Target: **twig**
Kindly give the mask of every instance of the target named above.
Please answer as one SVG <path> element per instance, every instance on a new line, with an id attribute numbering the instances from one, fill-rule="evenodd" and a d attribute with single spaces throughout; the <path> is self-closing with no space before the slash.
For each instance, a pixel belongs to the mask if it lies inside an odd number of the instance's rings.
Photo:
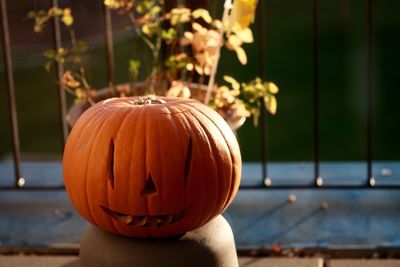
<path id="1" fill-rule="evenodd" d="M 208 84 L 207 88 L 207 92 L 205 98 L 205 104 L 208 104 L 210 100 L 211 92 L 215 82 L 215 78 L 217 70 L 221 52 L 221 48 L 223 45 L 223 39 L 225 22 L 229 15 L 229 11 L 231 10 L 232 6 L 232 0 L 225 0 L 224 6 L 224 10 L 222 18 L 222 26 L 219 31 L 220 37 L 220 42 L 217 50 L 215 55 L 215 59 L 213 63 L 211 73 Z"/>

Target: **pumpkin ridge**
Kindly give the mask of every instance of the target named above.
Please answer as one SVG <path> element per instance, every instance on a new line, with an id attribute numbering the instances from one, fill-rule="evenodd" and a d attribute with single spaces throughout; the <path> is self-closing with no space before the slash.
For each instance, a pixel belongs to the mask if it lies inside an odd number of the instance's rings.
<path id="1" fill-rule="evenodd" d="M 147 129 L 144 131 L 146 132 L 144 141 L 145 145 L 144 154 L 145 162 L 145 166 L 146 174 L 147 176 L 148 164 L 148 160 L 149 153 L 147 153 L 149 144 L 148 143 L 148 137 L 147 139 L 150 129 L 149 131 L 150 126 L 148 117 L 152 114 L 148 113 L 150 112 L 146 112 L 145 115 L 145 127 L 143 128 Z M 150 207 L 149 198 L 146 197 L 145 200 L 146 204 L 147 212 L 146 214 L 150 214 Z M 152 236 L 154 236 L 154 232 L 150 229 L 147 231 L 151 233 L 149 234 Z"/>
<path id="2" fill-rule="evenodd" d="M 188 126 L 188 124 L 187 119 L 185 115 L 185 113 L 189 110 L 185 109 L 185 112 L 177 112 L 175 113 L 171 112 L 170 116 L 175 119 L 170 120 L 172 126 L 173 124 L 174 128 L 176 134 L 176 137 L 179 141 L 181 138 L 180 133 L 182 128 L 185 133 L 185 127 L 183 126 L 185 123 L 181 121 L 185 121 Z M 186 195 L 184 192 L 182 202 L 184 203 L 183 205 L 183 209 L 187 210 L 189 208 L 186 206 L 187 200 Z M 180 148 L 183 154 L 185 152 L 185 148 L 183 146 L 181 142 L 179 142 Z M 184 184 L 183 187 L 185 193 L 186 186 L 188 185 Z M 181 107 L 177 105 L 177 109 L 181 109 Z M 170 110 L 169 106 L 167 106 L 167 109 Z M 178 99 L 179 102 L 180 104 L 181 99 Z M 180 114 L 176 116 L 175 117 L 176 114 Z"/>
<path id="3" fill-rule="evenodd" d="M 114 134 L 116 136 L 112 139 L 116 140 L 116 138 L 122 127 L 126 121 L 127 119 L 130 115 L 135 109 L 132 109 L 128 111 L 123 118 L 120 123 L 118 129 L 117 128 Z M 108 216 L 109 220 L 118 234 L 119 233 L 121 232 L 118 230 L 118 226 L 116 225 L 114 220 Z M 110 204 L 108 191 L 108 187 L 106 187 L 107 189 L 107 206 L 109 207 Z M 128 202 L 128 208 L 130 208 L 130 204 Z M 140 115 L 142 111 L 140 111 L 139 115 Z M 129 183 L 128 185 L 128 191 L 129 189 Z"/>
<path id="4" fill-rule="evenodd" d="M 206 138 L 205 139 L 207 143 L 208 149 L 211 153 L 209 155 L 212 160 L 214 169 L 216 171 L 217 175 L 216 180 L 218 180 L 219 172 L 217 165 L 218 164 L 215 164 L 216 160 L 213 153 L 212 152 L 214 151 L 213 147 L 211 143 L 210 136 L 208 131 L 202 122 L 201 123 L 193 113 L 192 111 L 187 112 L 191 115 L 192 119 L 188 121 L 193 122 L 195 122 L 197 125 L 196 129 L 197 128 L 201 131 Z M 203 225 L 213 217 L 215 216 L 214 214 L 210 214 L 205 218 L 199 218 L 201 221 L 200 225 Z M 212 208 L 208 208 L 211 210 L 214 210 L 216 205 L 218 204 L 214 200 Z M 205 179 L 201 179 L 203 182 L 203 188 L 207 187 L 208 186 L 204 183 Z M 216 192 L 217 196 L 219 193 L 219 187 L 217 184 Z M 207 195 L 203 194 L 203 198 L 207 199 Z M 202 207 L 202 213 L 205 209 L 205 207 Z"/>
<path id="5" fill-rule="evenodd" d="M 207 141 L 209 145 L 210 149 L 210 151 L 218 150 L 217 145 L 214 140 L 208 128 L 203 122 L 202 120 L 198 120 L 196 115 L 191 112 L 190 110 L 190 114 L 199 122 L 199 124 L 204 131 L 207 137 Z M 219 167 L 219 160 L 211 153 L 210 155 L 213 159 L 215 169 L 217 174 L 216 177 L 217 181 L 221 175 L 221 170 Z M 220 193 L 221 189 L 219 183 L 215 182 L 216 188 L 216 198 L 214 199 L 219 199 L 220 197 Z M 214 200 L 213 205 L 213 209 L 211 210 L 215 210 L 217 206 L 219 206 L 218 202 Z M 210 214 L 207 219 L 206 221 L 210 220 L 216 216 L 216 214 Z M 203 115 L 203 117 L 209 120 L 209 118 L 204 116 L 202 113 L 199 113 Z M 198 112 L 197 107 L 193 109 Z M 203 129 L 208 129 L 206 130 Z M 219 211 L 218 214 L 220 213 Z"/>
<path id="6" fill-rule="evenodd" d="M 188 112 L 189 115 L 191 115 L 190 120 L 189 117 L 183 116 L 182 117 L 185 122 L 187 127 L 190 128 L 195 128 L 205 136 L 206 136 L 205 131 L 195 117 L 190 113 L 192 112 Z M 192 224 L 195 225 L 203 225 L 204 223 L 205 222 L 201 219 L 203 218 L 197 218 L 197 220 Z M 205 206 L 201 205 L 201 209 L 198 213 L 203 214 L 205 210 Z M 202 187 L 205 187 L 204 179 L 201 179 L 202 183 Z M 186 196 L 186 192 L 184 195 L 185 204 L 187 199 Z M 203 201 L 200 201 L 204 203 L 205 197 L 202 193 Z M 193 138 L 195 139 L 198 137 L 195 135 L 193 135 Z"/>
<path id="7" fill-rule="evenodd" d="M 88 208 L 88 212 L 89 216 L 93 222 L 95 222 L 92 209 L 90 205 L 89 198 L 88 194 L 86 193 L 85 196 L 85 200 Z M 91 161 L 87 160 L 86 165 L 86 173 L 84 177 L 85 179 L 85 184 L 86 192 L 87 192 L 91 192 L 88 189 L 88 181 L 89 181 L 88 177 L 89 167 L 90 162 Z M 99 135 L 96 135 L 91 146 L 90 146 L 88 154 L 88 158 L 90 158 L 94 147 L 93 142 L 94 144 L 96 140 L 98 136 Z M 111 113 L 109 113 L 106 119 L 102 121 L 97 130 L 101 130 L 105 123 L 113 114 Z M 101 114 L 101 112 L 97 113 L 100 114 Z M 98 131 L 94 131 L 92 132 L 96 132 Z"/>
<path id="8" fill-rule="evenodd" d="M 206 114 L 201 110 L 194 107 L 197 110 L 206 117 L 217 127 L 224 139 L 228 147 L 230 158 L 230 162 L 232 162 L 231 169 L 230 191 L 228 195 L 228 197 L 221 212 L 223 212 L 227 207 L 233 199 L 233 197 L 232 192 L 238 191 L 236 190 L 239 188 L 241 175 L 240 173 L 237 180 L 237 182 L 233 181 L 234 180 L 236 175 L 235 164 L 237 163 L 236 159 L 233 155 L 233 150 L 231 146 L 231 142 L 229 142 L 227 138 L 224 134 L 224 133 L 214 120 L 213 120 Z M 241 153 L 237 154 L 240 155 L 240 154 Z M 238 149 L 240 152 L 239 148 Z"/>
<path id="9" fill-rule="evenodd" d="M 226 196 L 225 202 L 221 209 L 219 213 L 222 213 L 227 207 L 233 198 L 232 194 L 235 190 L 235 185 L 237 184 L 233 181 L 235 178 L 236 174 L 234 164 L 237 161 L 233 162 L 232 149 L 229 142 L 224 134 L 224 131 L 219 127 L 217 123 L 213 120 L 206 114 L 200 109 L 198 109 L 196 103 L 195 104 L 194 102 L 195 106 L 191 106 L 204 117 L 208 119 L 217 128 L 224 140 L 229 152 L 229 156 L 230 158 L 229 162 L 231 162 L 231 170 L 230 172 L 231 174 L 228 187 L 230 188 L 229 192 Z"/>
<path id="10" fill-rule="evenodd" d="M 103 124 L 99 127 L 99 131 L 101 131 L 103 127 L 109 119 L 113 117 L 114 113 L 113 112 L 109 112 L 110 114 L 103 122 Z M 109 217 L 109 221 L 113 228 L 116 233 L 120 233 L 117 226 L 116 226 L 114 221 L 110 218 Z M 106 195 L 107 193 L 106 202 L 108 206 L 109 204 L 109 189 L 108 185 L 105 186 L 106 190 Z M 131 111 L 128 111 L 124 118 L 123 118 L 122 122 L 124 121 L 126 117 Z M 114 143 L 114 152 L 115 150 L 115 139 L 113 136 L 112 139 Z M 86 173 L 86 178 L 88 181 L 87 175 Z M 95 143 L 96 139 L 92 142 Z M 119 131 L 117 130 L 115 133 L 116 133 Z M 115 181 L 114 179 L 114 183 L 115 185 Z M 105 108 L 101 109 L 104 110 L 104 109 Z M 90 153 L 91 155 L 91 150 Z M 114 160 L 115 162 L 115 157 Z M 106 108 L 105 110 L 107 110 Z"/>
<path id="11" fill-rule="evenodd" d="M 79 130 L 76 134 L 78 136 L 76 137 L 79 141 L 85 129 L 88 127 L 89 123 L 85 124 L 84 124 L 83 128 Z M 101 112 L 94 112 L 86 114 L 86 116 L 87 118 L 90 114 L 91 116 L 89 117 L 91 121 L 95 116 L 99 114 Z M 72 199 L 75 199 L 71 197 L 70 198 L 72 202 L 73 206 L 76 206 L 76 202 Z M 65 157 L 66 153 L 65 149 L 64 152 L 63 158 Z M 65 174 L 63 170 L 63 175 L 65 178 Z M 72 132 L 72 130 L 70 134 L 71 136 Z M 64 179 L 64 183 L 65 185 L 65 181 Z M 73 148 L 68 148 L 71 149 Z M 67 192 L 68 194 L 68 191 Z"/>

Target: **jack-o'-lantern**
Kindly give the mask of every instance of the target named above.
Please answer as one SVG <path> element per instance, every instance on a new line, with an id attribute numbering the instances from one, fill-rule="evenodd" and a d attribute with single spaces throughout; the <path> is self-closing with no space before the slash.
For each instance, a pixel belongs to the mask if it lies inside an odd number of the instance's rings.
<path id="1" fill-rule="evenodd" d="M 86 111 L 74 126 L 66 143 L 63 162 L 63 171 L 66 189 L 73 204 L 80 214 L 91 223 L 109 232 L 132 237 L 159 237 L 176 236 L 201 226 L 225 210 L 237 192 L 241 174 L 241 160 L 239 148 L 235 136 L 224 120 L 212 109 L 194 100 L 188 99 L 153 97 L 132 97 L 128 98 L 114 98 L 98 103 Z"/>

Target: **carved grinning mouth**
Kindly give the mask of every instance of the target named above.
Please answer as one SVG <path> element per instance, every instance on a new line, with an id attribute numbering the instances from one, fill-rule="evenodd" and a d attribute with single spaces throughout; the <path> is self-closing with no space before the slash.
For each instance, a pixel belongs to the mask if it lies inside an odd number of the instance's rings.
<path id="1" fill-rule="evenodd" d="M 167 215 L 143 216 L 139 216 L 127 215 L 120 212 L 116 212 L 108 208 L 101 206 L 102 209 L 114 219 L 118 221 L 127 225 L 134 226 L 144 227 L 153 226 L 163 226 L 174 223 L 180 219 L 184 216 L 184 211 L 181 211 L 174 214 Z"/>

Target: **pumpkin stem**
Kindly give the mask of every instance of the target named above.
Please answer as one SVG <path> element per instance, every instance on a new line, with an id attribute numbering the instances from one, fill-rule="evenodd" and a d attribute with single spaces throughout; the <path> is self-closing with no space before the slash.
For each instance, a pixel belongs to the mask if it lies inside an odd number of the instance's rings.
<path id="1" fill-rule="evenodd" d="M 145 96 L 147 97 L 142 97 L 135 101 L 134 104 L 139 105 L 156 104 L 163 104 L 167 102 L 163 100 L 158 98 L 155 96 Z"/>

